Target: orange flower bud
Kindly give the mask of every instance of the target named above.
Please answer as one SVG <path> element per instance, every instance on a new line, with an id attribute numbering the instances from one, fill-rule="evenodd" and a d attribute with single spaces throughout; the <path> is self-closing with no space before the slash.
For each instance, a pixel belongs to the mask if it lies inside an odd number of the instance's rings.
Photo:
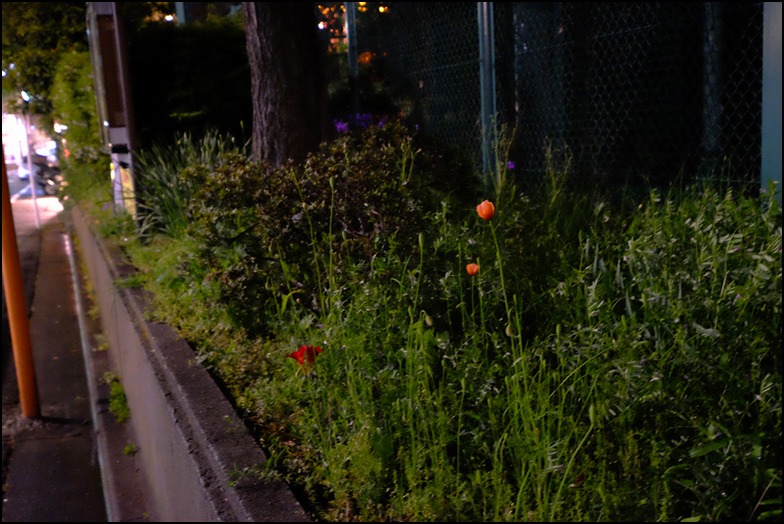
<path id="1" fill-rule="evenodd" d="M 494 215 L 495 209 L 493 203 L 488 200 L 485 200 L 477 206 L 476 209 L 479 216 L 483 219 L 488 221 L 492 219 Z"/>
<path id="2" fill-rule="evenodd" d="M 476 275 L 479 271 L 480 267 L 478 264 L 474 263 L 470 263 L 466 265 L 466 269 L 467 273 L 471 276 Z"/>

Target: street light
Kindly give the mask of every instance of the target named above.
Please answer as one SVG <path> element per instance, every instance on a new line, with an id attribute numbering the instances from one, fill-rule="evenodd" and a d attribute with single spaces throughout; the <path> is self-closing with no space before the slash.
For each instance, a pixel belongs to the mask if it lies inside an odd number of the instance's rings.
<path id="1" fill-rule="evenodd" d="M 40 223 L 35 186 L 35 174 L 33 170 L 32 158 L 33 148 L 30 141 L 30 116 L 29 103 L 31 98 L 27 92 L 23 90 L 21 92 L 21 96 L 24 102 L 25 102 L 23 112 L 25 120 L 25 130 L 27 149 L 27 162 L 28 166 L 30 190 L 32 197 L 35 210 L 35 218 L 36 228 L 40 230 Z"/>

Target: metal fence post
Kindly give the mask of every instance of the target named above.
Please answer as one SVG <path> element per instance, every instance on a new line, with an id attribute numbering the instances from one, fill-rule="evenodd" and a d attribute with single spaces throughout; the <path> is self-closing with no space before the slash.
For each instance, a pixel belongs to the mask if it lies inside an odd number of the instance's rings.
<path id="1" fill-rule="evenodd" d="M 349 78 L 351 88 L 352 104 L 354 113 L 358 114 L 360 110 L 359 103 L 359 82 L 358 59 L 357 31 L 356 26 L 356 15 L 357 9 L 356 2 L 345 2 L 346 24 L 347 50 L 347 55 Z"/>
<path id="2" fill-rule="evenodd" d="M 780 2 L 764 2 L 763 56 L 762 115 L 761 160 L 761 179 L 762 188 L 767 189 L 767 184 L 771 181 L 778 183 L 777 199 L 781 202 L 782 162 L 781 140 L 782 136 L 782 7 Z"/>
<path id="3" fill-rule="evenodd" d="M 496 103 L 495 66 L 493 12 L 493 2 L 477 2 L 479 41 L 479 58 L 481 107 L 480 111 L 482 162 L 483 179 L 486 193 L 490 191 L 492 187 L 490 177 L 495 175 L 496 165 L 495 151 L 496 131 L 495 127 Z"/>

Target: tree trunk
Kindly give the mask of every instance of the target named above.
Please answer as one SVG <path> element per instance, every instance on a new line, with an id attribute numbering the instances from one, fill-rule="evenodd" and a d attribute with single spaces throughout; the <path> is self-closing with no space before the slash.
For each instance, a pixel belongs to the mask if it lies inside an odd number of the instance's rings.
<path id="1" fill-rule="evenodd" d="M 318 37 L 315 4 L 307 2 L 244 2 L 243 7 L 245 21 L 247 53 L 251 72 L 253 110 L 252 143 L 252 155 L 254 159 L 266 162 L 272 167 L 280 166 L 290 159 L 298 161 L 317 148 L 321 142 L 329 137 L 330 130 L 323 55 L 325 51 Z"/>

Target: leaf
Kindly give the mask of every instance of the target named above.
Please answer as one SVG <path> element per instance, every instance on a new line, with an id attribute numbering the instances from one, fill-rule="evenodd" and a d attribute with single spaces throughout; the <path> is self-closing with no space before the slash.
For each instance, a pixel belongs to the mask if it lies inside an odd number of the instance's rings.
<path id="1" fill-rule="evenodd" d="M 716 329 L 710 328 L 705 328 L 695 322 L 692 325 L 695 329 L 699 335 L 704 336 L 710 338 L 717 338 L 721 335 Z"/>
<path id="2" fill-rule="evenodd" d="M 716 441 L 699 448 L 694 449 L 689 452 L 690 458 L 696 458 L 707 454 L 718 449 L 724 448 L 727 444 L 727 440 L 719 440 L 721 441 Z"/>
<path id="3" fill-rule="evenodd" d="M 284 314 L 287 307 L 288 300 L 295 294 L 299 290 L 295 290 L 283 295 L 282 296 L 280 310 L 279 314 Z"/>
<path id="4" fill-rule="evenodd" d="M 673 466 L 669 468 L 664 472 L 663 477 L 668 478 L 673 474 L 683 470 L 689 469 L 689 465 L 683 464 L 681 465 Z"/>

